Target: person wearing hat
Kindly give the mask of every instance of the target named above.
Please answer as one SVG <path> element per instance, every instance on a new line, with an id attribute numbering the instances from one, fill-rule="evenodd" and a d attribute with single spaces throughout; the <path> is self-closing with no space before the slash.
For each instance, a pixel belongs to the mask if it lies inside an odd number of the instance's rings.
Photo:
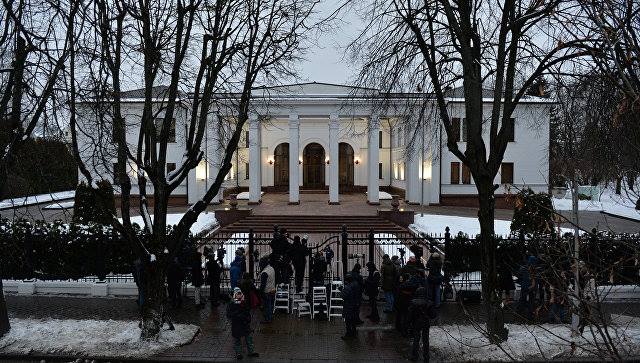
<path id="1" fill-rule="evenodd" d="M 238 286 L 240 279 L 242 275 L 242 265 L 244 257 L 242 251 L 238 249 L 235 253 L 235 260 L 231 263 L 229 268 L 230 280 L 231 290 Z"/>
<path id="2" fill-rule="evenodd" d="M 433 303 L 426 296 L 426 289 L 423 287 L 419 287 L 416 291 L 408 309 L 408 321 L 411 326 L 412 337 L 413 341 L 411 355 L 411 360 L 418 360 L 420 342 L 422 339 L 423 347 L 423 356 L 424 362 L 429 362 L 429 340 L 430 320 L 435 318 L 436 314 Z"/>
<path id="3" fill-rule="evenodd" d="M 306 266 L 306 259 L 309 253 L 309 251 L 305 244 L 303 244 L 299 236 L 294 236 L 294 241 L 290 249 L 290 256 L 295 272 L 295 282 L 296 292 L 298 293 L 302 292 L 302 288 Z M 302 240 L 306 242 L 306 238 Z"/>
<path id="4" fill-rule="evenodd" d="M 375 265 L 373 261 L 369 261 L 366 265 L 368 271 L 368 275 L 365 281 L 365 293 L 369 298 L 371 313 L 367 318 L 376 323 L 380 321 L 377 305 L 377 297 L 379 292 L 380 274 Z"/>
<path id="5" fill-rule="evenodd" d="M 231 322 L 231 333 L 234 340 L 234 349 L 236 353 L 236 358 L 239 360 L 243 358 L 242 339 L 243 337 L 246 344 L 249 357 L 257 357 L 260 355 L 254 351 L 254 346 L 251 331 L 250 322 L 251 324 L 250 304 L 247 300 L 239 287 L 233 289 L 233 297 L 227 308 L 227 316 Z"/>
<path id="6" fill-rule="evenodd" d="M 342 289 L 341 295 L 343 302 L 343 307 L 342 314 L 345 321 L 346 333 L 340 339 L 347 340 L 357 336 L 356 329 L 356 325 L 359 318 L 358 291 L 357 283 L 355 282 L 351 273 L 347 273 L 345 277 L 343 291 Z"/>

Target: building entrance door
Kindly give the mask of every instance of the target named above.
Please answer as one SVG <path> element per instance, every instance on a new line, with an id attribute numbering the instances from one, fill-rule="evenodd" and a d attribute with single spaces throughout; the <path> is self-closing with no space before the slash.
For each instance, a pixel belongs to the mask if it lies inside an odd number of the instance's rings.
<path id="1" fill-rule="evenodd" d="M 323 147 L 317 143 L 311 143 L 304 148 L 303 155 L 303 187 L 310 189 L 325 189 L 325 152 Z"/>
<path id="2" fill-rule="evenodd" d="M 275 148 L 274 155 L 274 187 L 279 190 L 288 190 L 289 184 L 289 143 L 281 143 Z"/>
<path id="3" fill-rule="evenodd" d="M 347 192 L 353 190 L 354 182 L 354 151 L 352 147 L 347 143 L 339 143 L 339 188 L 340 192 Z"/>

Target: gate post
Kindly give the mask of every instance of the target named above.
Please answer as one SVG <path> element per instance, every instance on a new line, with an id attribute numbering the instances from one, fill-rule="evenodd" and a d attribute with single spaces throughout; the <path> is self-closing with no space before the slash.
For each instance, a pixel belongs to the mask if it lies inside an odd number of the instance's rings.
<path id="1" fill-rule="evenodd" d="M 341 233 L 342 241 L 341 248 L 342 270 L 343 276 L 342 275 L 343 282 L 348 270 L 348 244 L 347 246 L 348 240 L 347 227 L 343 223 L 342 230 L 342 235 Z"/>
<path id="2" fill-rule="evenodd" d="M 255 269 L 254 266 L 254 235 L 253 228 L 249 228 L 249 239 L 248 243 L 249 255 L 249 273 L 253 278 Z"/>
<path id="3" fill-rule="evenodd" d="M 370 228 L 368 238 L 368 244 L 369 262 L 370 262 L 374 263 L 374 233 L 373 228 Z"/>

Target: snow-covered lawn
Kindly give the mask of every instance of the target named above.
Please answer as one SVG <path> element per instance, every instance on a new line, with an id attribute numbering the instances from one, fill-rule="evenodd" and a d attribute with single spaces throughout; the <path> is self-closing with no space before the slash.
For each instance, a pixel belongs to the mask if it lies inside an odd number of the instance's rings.
<path id="1" fill-rule="evenodd" d="M 553 359 L 560 360 L 571 358 L 571 331 L 569 325 L 551 324 L 543 324 L 538 326 L 507 324 L 509 331 L 509 339 L 499 347 L 490 343 L 487 338 L 471 325 L 455 325 L 433 326 L 430 331 L 430 343 L 431 357 L 448 361 L 543 360 Z M 631 319 L 626 323 L 610 329 L 616 346 L 623 357 L 637 357 L 640 352 L 640 325 L 637 319 Z M 584 328 L 584 336 L 576 339 L 577 348 L 573 357 L 585 358 L 589 357 L 597 359 L 595 341 L 588 328 Z"/>
<path id="2" fill-rule="evenodd" d="M 11 319 L 11 331 L 0 340 L 0 354 L 26 355 L 32 353 L 80 356 L 126 358 L 147 357 L 168 349 L 190 343 L 199 329 L 197 326 L 188 324 L 175 324 L 175 331 L 163 330 L 158 340 L 152 342 L 140 340 L 140 331 L 137 321 L 89 320 L 66 320 L 48 319 L 44 320 L 30 319 Z"/>
<path id="3" fill-rule="evenodd" d="M 585 211 L 601 211 L 629 218 L 640 220 L 640 211 L 635 209 L 635 197 L 628 195 L 624 192 L 620 195 L 615 194 L 612 190 L 606 189 L 600 197 L 600 201 L 580 200 L 578 204 L 578 209 Z M 571 192 L 566 194 L 565 198 L 552 198 L 554 209 L 562 211 L 567 210 L 572 210 Z"/>
<path id="4" fill-rule="evenodd" d="M 414 218 L 414 223 L 410 227 L 422 233 L 434 235 L 440 234 L 444 235 L 446 226 L 449 226 L 451 235 L 454 236 L 460 231 L 472 237 L 480 234 L 480 226 L 477 218 L 443 215 L 425 214 L 421 216 L 418 212 Z M 505 236 L 511 233 L 510 229 L 511 221 L 495 220 L 495 234 Z"/>
<path id="5" fill-rule="evenodd" d="M 0 203 L 0 210 L 5 209 L 16 207 L 25 206 L 42 203 L 67 199 L 74 198 L 75 196 L 75 191 L 74 190 L 70 191 L 66 191 L 54 193 L 50 193 L 18 198 L 1 200 Z"/>
<path id="6" fill-rule="evenodd" d="M 190 228 L 191 232 L 195 235 L 197 235 L 210 229 L 218 225 L 218 223 L 215 217 L 215 213 L 211 212 L 204 212 L 199 215 L 197 220 Z M 167 225 L 173 225 L 178 224 L 183 215 L 184 214 L 175 213 L 173 214 L 167 214 Z M 131 217 L 131 222 L 136 223 L 141 226 L 144 226 L 144 222 L 142 216 Z M 153 220 L 153 214 L 149 217 Z"/>
<path id="7" fill-rule="evenodd" d="M 249 200 L 249 192 L 242 192 L 238 194 L 237 195 L 237 200 Z M 264 192 L 261 192 L 261 195 L 264 195 Z"/>
<path id="8" fill-rule="evenodd" d="M 73 208 L 75 202 L 73 201 L 68 201 L 66 202 L 58 202 L 51 204 L 48 205 L 44 207 L 42 208 L 46 210 L 57 209 L 66 209 Z"/>

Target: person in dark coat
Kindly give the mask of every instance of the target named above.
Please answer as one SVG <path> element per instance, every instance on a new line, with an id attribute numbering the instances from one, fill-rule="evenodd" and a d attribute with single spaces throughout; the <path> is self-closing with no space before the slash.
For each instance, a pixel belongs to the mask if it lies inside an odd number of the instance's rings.
<path id="1" fill-rule="evenodd" d="M 382 289 L 384 293 L 385 299 L 385 304 L 384 313 L 390 313 L 393 311 L 394 301 L 394 288 L 396 284 L 397 278 L 397 271 L 396 267 L 390 258 L 388 254 L 384 254 L 382 265 L 380 270 L 381 274 L 382 284 Z"/>
<path id="2" fill-rule="evenodd" d="M 234 260 L 230 265 L 229 269 L 231 290 L 238 286 L 239 282 L 242 275 L 242 264 L 244 258 L 241 251 L 237 249 L 236 256 Z"/>
<path id="3" fill-rule="evenodd" d="M 219 306 L 220 289 L 221 275 L 222 269 L 219 263 L 215 258 L 214 254 L 210 254 L 205 267 L 207 272 L 207 283 L 210 287 L 210 302 L 213 307 Z"/>
<path id="4" fill-rule="evenodd" d="M 204 283 L 204 278 L 202 266 L 202 255 L 200 252 L 196 252 L 193 260 L 191 266 L 191 282 L 194 289 L 194 296 L 195 304 L 199 306 L 201 305 L 201 297 L 200 295 L 201 287 Z"/>
<path id="5" fill-rule="evenodd" d="M 351 272 L 354 282 L 357 287 L 357 300 L 358 310 L 360 310 L 362 303 L 362 295 L 364 291 L 364 280 L 361 274 L 361 265 L 358 263 L 356 263 L 353 268 Z M 358 316 L 357 323 L 360 324 L 365 323 Z"/>
<path id="6" fill-rule="evenodd" d="M 429 273 L 427 279 L 428 292 L 428 296 L 434 303 L 435 308 L 439 308 L 441 301 L 441 288 L 443 280 L 442 267 L 442 261 L 441 257 L 439 253 L 435 252 L 436 253 L 431 254 L 426 267 Z"/>
<path id="7" fill-rule="evenodd" d="M 398 295 L 395 301 L 396 317 L 396 329 L 404 336 L 408 336 L 408 328 L 407 323 L 408 319 L 407 312 L 410 302 L 417 287 L 407 272 L 401 276 L 399 283 Z"/>
<path id="8" fill-rule="evenodd" d="M 423 344 L 423 356 L 424 362 L 429 362 L 429 340 L 430 320 L 436 318 L 436 311 L 433 303 L 427 298 L 425 288 L 421 287 L 415 291 L 415 295 L 410 304 L 408 311 L 408 321 L 410 322 L 413 339 L 411 358 L 413 360 L 417 360 L 421 339 Z"/>
<path id="9" fill-rule="evenodd" d="M 304 245 L 299 236 L 295 236 L 294 241 L 291 247 L 290 251 L 290 255 L 293 266 L 295 270 L 295 280 L 296 292 L 302 292 L 302 288 L 306 266 L 306 258 L 309 253 L 306 244 L 306 238 Z"/>
<path id="10" fill-rule="evenodd" d="M 169 265 L 167 271 L 167 284 L 169 297 L 171 301 L 173 308 L 180 307 L 182 302 L 181 292 L 181 288 L 184 277 L 184 273 L 182 267 L 179 262 L 177 256 Z"/>
<path id="11" fill-rule="evenodd" d="M 376 323 L 380 321 L 377 305 L 377 297 L 379 292 L 380 274 L 375 265 L 371 260 L 366 265 L 368 271 L 368 275 L 365 281 L 365 293 L 369 298 L 371 313 L 367 318 Z"/>
<path id="12" fill-rule="evenodd" d="M 321 252 L 317 252 L 314 258 L 313 264 L 313 268 L 311 274 L 312 282 L 312 286 L 324 286 L 324 281 L 327 270 L 327 264 L 322 253 Z"/>
<path id="13" fill-rule="evenodd" d="M 249 357 L 257 357 L 260 355 L 254 351 L 254 346 L 252 337 L 250 324 L 251 322 L 250 303 L 244 296 L 240 288 L 236 287 L 233 292 L 233 300 L 228 304 L 227 311 L 227 316 L 231 323 L 231 333 L 234 340 L 234 349 L 236 353 L 236 358 L 239 360 L 243 358 L 242 353 L 242 338 L 244 338 L 246 343 Z"/>
<path id="14" fill-rule="evenodd" d="M 513 275 L 511 270 L 506 262 L 501 262 L 498 267 L 498 279 L 499 289 L 504 295 L 504 303 L 510 303 L 512 299 L 510 293 L 516 289 L 515 284 L 513 280 Z"/>
<path id="15" fill-rule="evenodd" d="M 342 314 L 345 321 L 346 331 L 345 335 L 341 337 L 344 340 L 353 338 L 357 336 L 356 329 L 356 325 L 359 318 L 358 293 L 359 289 L 351 274 L 347 273 L 345 277 L 344 286 L 341 295 L 343 302 L 343 307 Z"/>

